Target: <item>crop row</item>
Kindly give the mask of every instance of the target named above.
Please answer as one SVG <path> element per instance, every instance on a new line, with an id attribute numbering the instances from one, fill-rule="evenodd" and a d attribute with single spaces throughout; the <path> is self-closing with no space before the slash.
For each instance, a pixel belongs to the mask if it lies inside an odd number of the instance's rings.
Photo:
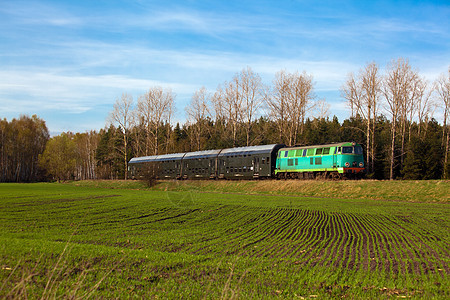
<path id="1" fill-rule="evenodd" d="M 252 257 L 268 257 L 282 259 L 304 266 L 331 266 L 344 269 L 379 271 L 395 274 L 402 273 L 422 274 L 433 273 L 449 273 L 448 259 L 449 255 L 447 245 L 439 242 L 439 237 L 421 232 L 420 225 L 395 216 L 328 212 L 300 209 L 278 208 L 254 208 L 242 206 L 225 205 L 221 207 L 197 209 L 181 209 L 177 208 L 160 210 L 135 217 L 133 222 L 127 224 L 131 228 L 137 228 L 149 235 L 170 229 L 175 234 L 171 243 L 165 244 L 161 250 L 170 251 L 181 251 L 197 254 L 237 254 Z M 178 230 L 184 241 L 177 244 L 176 234 Z M 190 232 L 189 238 L 185 236 L 184 232 Z"/>

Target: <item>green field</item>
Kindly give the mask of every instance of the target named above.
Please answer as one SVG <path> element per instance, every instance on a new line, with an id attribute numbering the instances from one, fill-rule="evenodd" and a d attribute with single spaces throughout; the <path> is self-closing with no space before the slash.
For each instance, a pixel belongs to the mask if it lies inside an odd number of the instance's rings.
<path id="1" fill-rule="evenodd" d="M 227 181 L 181 182 L 162 182 L 150 190 L 138 182 L 87 181 L 64 184 L 51 183 L 29 184 L 0 184 L 0 298 L 123 298 L 134 297 L 157 298 L 242 298 L 285 298 L 289 299 L 316 298 L 450 298 L 450 237 L 449 181 L 392 182 L 372 181 L 293 181 L 231 182 Z"/>

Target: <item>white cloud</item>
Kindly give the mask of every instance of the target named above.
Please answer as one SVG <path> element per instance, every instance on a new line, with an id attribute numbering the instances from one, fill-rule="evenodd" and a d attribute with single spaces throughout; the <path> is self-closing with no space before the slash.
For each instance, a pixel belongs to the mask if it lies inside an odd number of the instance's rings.
<path id="1" fill-rule="evenodd" d="M 78 26 L 83 24 L 82 18 L 78 17 L 67 11 L 67 9 L 61 9 L 54 5 L 47 5 L 43 3 L 16 1 L 10 2 L 3 2 L 0 8 L 0 13 L 13 17 L 14 22 L 23 24 L 40 25 L 65 26 Z"/>
<path id="2" fill-rule="evenodd" d="M 74 113 L 82 113 L 90 110 L 93 106 L 112 103 L 122 92 L 143 93 L 151 86 L 161 86 L 170 88 L 177 91 L 191 91 L 193 88 L 187 85 L 175 83 L 146 80 L 115 75 L 89 76 L 72 76 L 40 71 L 0 71 L 0 94 L 2 98 L 3 106 L 11 112 L 15 111 L 19 112 L 25 109 L 46 110 L 61 110 Z"/>

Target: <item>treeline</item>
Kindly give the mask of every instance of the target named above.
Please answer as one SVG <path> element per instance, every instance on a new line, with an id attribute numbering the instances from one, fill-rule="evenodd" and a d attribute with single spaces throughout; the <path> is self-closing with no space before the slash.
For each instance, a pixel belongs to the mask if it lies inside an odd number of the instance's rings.
<path id="1" fill-rule="evenodd" d="M 408 141 L 404 154 L 401 153 L 401 140 L 396 141 L 396 156 L 394 160 L 394 179 L 439 179 L 444 178 L 444 148 L 442 144 L 442 137 L 443 127 L 436 120 L 432 119 L 423 123 L 420 135 L 418 133 L 419 125 L 414 122 L 411 126 L 410 136 L 405 137 Z M 199 137 L 195 134 L 196 124 L 177 124 L 173 127 L 168 125 L 161 126 L 159 140 L 161 154 L 194 151 L 198 150 L 197 141 L 201 142 L 201 149 L 216 149 L 246 145 L 247 135 L 244 130 L 239 131 L 235 139 L 228 135 L 222 135 L 225 126 L 222 122 L 216 123 L 212 120 L 207 118 L 202 123 L 202 133 Z M 365 149 L 365 121 L 360 117 L 354 117 L 347 119 L 340 123 L 337 117 L 330 118 L 307 118 L 303 125 L 303 132 L 298 134 L 297 139 L 304 145 L 322 144 L 346 141 L 359 141 Z M 106 130 L 101 132 L 102 142 L 96 156 L 103 166 L 108 165 L 111 178 L 124 178 L 125 165 L 123 161 L 123 134 L 121 130 L 112 126 Z M 379 116 L 375 122 L 376 133 L 374 166 L 370 169 L 369 178 L 380 179 L 390 179 L 390 122 L 385 116 Z M 276 123 L 266 117 L 261 117 L 251 123 L 252 129 L 250 136 L 251 141 L 256 141 L 253 145 L 279 143 L 280 139 Z M 133 127 L 130 131 L 128 142 L 128 157 L 142 156 L 142 140 L 138 139 L 145 133 L 137 127 Z"/>
<path id="2" fill-rule="evenodd" d="M 6 120 L 0 120 L 0 182 L 27 182 L 41 180 L 45 180 L 45 173 L 43 169 L 39 167 L 38 160 L 39 156 L 44 150 L 49 137 L 49 133 L 44 120 L 41 119 L 34 115 L 32 117 L 22 116 L 18 119 L 14 119 L 9 122 Z"/>
<path id="3" fill-rule="evenodd" d="M 280 71 L 275 75 L 271 85 L 264 84 L 258 74 L 247 68 L 236 74 L 232 79 L 221 84 L 212 92 L 203 87 L 194 93 L 186 109 L 187 123 L 173 125 L 174 105 L 175 96 L 169 88 L 153 87 L 135 101 L 126 93 L 117 99 L 109 116 L 108 127 L 97 132 L 81 133 L 64 133 L 49 140 L 41 155 L 34 156 L 34 165 L 37 161 L 50 177 L 58 180 L 77 179 L 127 178 L 127 164 L 131 157 L 242 146 L 281 143 L 288 145 L 306 145 L 348 141 L 356 141 L 363 146 L 369 178 L 386 179 L 432 179 L 449 178 L 449 154 L 450 70 L 431 83 L 411 67 L 407 60 L 399 59 L 389 63 L 382 74 L 377 64 L 371 62 L 358 72 L 350 74 L 341 89 L 342 96 L 345 100 L 352 115 L 341 123 L 336 117 L 330 118 L 329 106 L 326 101 L 315 96 L 313 77 L 306 73 Z M 443 114 L 443 124 L 439 124 L 433 117 L 435 110 Z M 17 175 L 2 177 L 2 181 L 22 181 Z M 20 163 L 20 159 L 8 167 L 9 173 Z M 38 173 L 33 173 L 35 177 L 31 176 L 26 181 L 39 179 Z M 2 168 L 4 160 L 2 147 Z"/>

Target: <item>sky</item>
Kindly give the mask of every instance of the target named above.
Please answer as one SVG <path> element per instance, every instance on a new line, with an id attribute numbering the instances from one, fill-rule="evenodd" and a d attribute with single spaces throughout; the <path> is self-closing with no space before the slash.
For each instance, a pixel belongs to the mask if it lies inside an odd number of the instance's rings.
<path id="1" fill-rule="evenodd" d="M 82 132 L 101 129 L 108 125 L 107 117 L 117 99 L 124 93 L 132 95 L 135 101 L 152 87 L 158 86 L 171 90 L 175 95 L 175 121 L 185 122 L 185 110 L 194 92 L 204 86 L 211 92 L 244 68 L 251 67 L 269 86 L 278 71 L 305 72 L 313 77 L 315 96 L 319 99 L 325 99 L 330 105 L 330 116 L 336 115 L 341 122 L 350 115 L 340 91 L 350 72 L 356 73 L 368 63 L 376 62 L 382 71 L 391 60 L 403 57 L 424 77 L 432 82 L 450 67 L 450 1 L 308 1 L 304 0 L 254 1 L 197 1 L 193 0 L 175 1 L 116 1 L 112 0 L 88 1 L 36 1 L 0 0 L 0 118 L 10 120 L 21 115 L 37 115 L 45 121 L 52 135 L 65 131 Z"/>

